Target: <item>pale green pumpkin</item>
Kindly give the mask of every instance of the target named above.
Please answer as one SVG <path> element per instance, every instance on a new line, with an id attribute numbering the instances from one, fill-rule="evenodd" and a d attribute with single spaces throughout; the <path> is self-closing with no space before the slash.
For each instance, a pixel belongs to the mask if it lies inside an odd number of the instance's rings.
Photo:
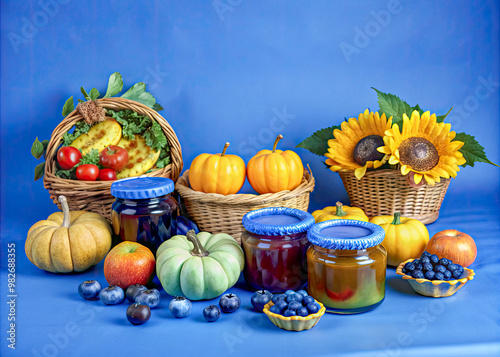
<path id="1" fill-rule="evenodd" d="M 222 233 L 212 234 L 205 232 L 201 232 L 196 235 L 193 231 L 188 231 L 187 236 L 177 235 L 162 243 L 156 253 L 156 261 L 157 275 L 165 291 L 172 296 L 183 296 L 191 300 L 197 300 L 212 299 L 219 296 L 236 283 L 244 266 L 244 255 L 240 246 L 230 235 Z"/>

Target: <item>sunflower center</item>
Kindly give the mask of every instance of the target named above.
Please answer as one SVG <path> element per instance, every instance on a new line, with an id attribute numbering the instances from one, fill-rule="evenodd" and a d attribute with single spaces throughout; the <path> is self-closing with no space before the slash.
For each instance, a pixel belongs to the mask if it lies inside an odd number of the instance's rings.
<path id="1" fill-rule="evenodd" d="M 439 155 L 437 150 L 433 144 L 425 138 L 417 137 L 410 137 L 402 142 L 399 148 L 400 158 L 400 162 L 405 165 L 409 165 L 413 169 L 417 171 L 429 171 L 437 165 L 439 161 Z"/>
<path id="2" fill-rule="evenodd" d="M 371 161 L 380 160 L 384 157 L 384 154 L 377 151 L 377 148 L 384 145 L 382 137 L 378 135 L 369 135 L 360 140 L 356 145 L 353 151 L 353 158 L 359 165 L 364 166 L 367 161 Z"/>

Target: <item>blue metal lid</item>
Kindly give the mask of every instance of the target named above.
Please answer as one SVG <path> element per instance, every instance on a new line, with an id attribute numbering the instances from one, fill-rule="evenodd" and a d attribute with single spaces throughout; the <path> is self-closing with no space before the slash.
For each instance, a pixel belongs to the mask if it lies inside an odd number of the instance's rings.
<path id="1" fill-rule="evenodd" d="M 174 191 L 174 183 L 171 179 L 163 177 L 154 177 L 142 176 L 140 177 L 135 177 L 123 179 L 113 182 L 111 186 L 111 195 L 117 198 L 134 200 L 161 197 Z"/>
<path id="2" fill-rule="evenodd" d="M 352 220 L 329 220 L 314 225 L 308 232 L 307 236 L 309 241 L 313 244 L 320 247 L 328 249 L 347 250 L 360 250 L 372 247 L 380 244 L 384 240 L 385 232 L 379 225 L 367 222 Z"/>
<path id="3" fill-rule="evenodd" d="M 242 220 L 242 224 L 247 231 L 260 235 L 277 236 L 306 232 L 314 223 L 314 218 L 310 213 L 296 209 L 283 207 L 270 207 L 252 211 L 245 214 Z"/>

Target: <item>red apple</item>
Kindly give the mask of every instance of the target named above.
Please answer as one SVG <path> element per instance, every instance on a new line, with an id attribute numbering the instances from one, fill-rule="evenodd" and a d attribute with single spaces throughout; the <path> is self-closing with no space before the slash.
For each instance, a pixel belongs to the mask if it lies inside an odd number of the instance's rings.
<path id="1" fill-rule="evenodd" d="M 140 284 L 145 285 L 153 280 L 155 273 L 155 258 L 151 251 L 146 247 L 138 243 L 129 241 L 124 241 L 113 248 L 107 255 L 104 264 L 104 274 L 109 285 L 117 285 L 124 289 L 134 284 Z"/>
<path id="2" fill-rule="evenodd" d="M 448 229 L 436 233 L 429 241 L 426 249 L 430 254 L 435 254 L 440 258 L 445 258 L 450 260 L 454 263 L 466 267 L 470 266 L 475 261 L 477 254 L 477 247 L 472 237 L 465 233 L 463 233 L 453 229 Z"/>

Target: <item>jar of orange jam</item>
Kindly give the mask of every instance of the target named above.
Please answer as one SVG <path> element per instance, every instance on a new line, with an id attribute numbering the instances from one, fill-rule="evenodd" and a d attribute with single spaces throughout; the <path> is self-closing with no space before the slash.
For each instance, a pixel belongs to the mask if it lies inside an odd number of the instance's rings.
<path id="1" fill-rule="evenodd" d="M 331 220 L 313 225 L 308 232 L 308 240 L 312 244 L 308 249 L 307 255 L 308 275 L 308 289 L 311 296 L 324 304 L 328 312 L 343 314 L 352 314 L 365 312 L 373 309 L 382 303 L 385 297 L 385 286 L 387 262 L 387 252 L 381 244 L 385 236 L 384 230 L 379 226 L 371 223 L 351 220 Z"/>

